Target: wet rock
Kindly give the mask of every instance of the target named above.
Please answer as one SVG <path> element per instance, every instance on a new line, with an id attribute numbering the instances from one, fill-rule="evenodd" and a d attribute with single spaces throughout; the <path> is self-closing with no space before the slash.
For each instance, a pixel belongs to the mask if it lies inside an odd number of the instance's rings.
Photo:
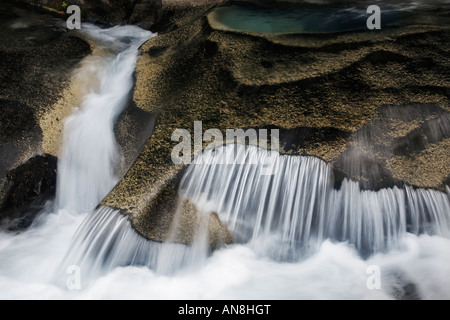
<path id="1" fill-rule="evenodd" d="M 144 209 L 147 214 L 145 219 L 138 219 L 133 221 L 133 225 L 140 234 L 153 241 L 160 242 L 166 241 L 187 244 L 193 243 L 196 235 L 200 232 L 206 232 L 212 249 L 216 248 L 223 244 L 231 243 L 231 236 L 226 227 L 221 222 L 217 214 L 209 212 L 203 212 L 187 199 L 183 199 L 177 196 L 178 186 L 178 181 L 182 174 L 180 173 L 174 175 L 173 179 L 168 180 L 155 196 L 149 200 L 147 207 Z M 143 182 L 143 178 L 138 177 L 138 180 Z"/>
<path id="2" fill-rule="evenodd" d="M 42 208 L 46 201 L 54 197 L 56 188 L 57 166 L 57 158 L 49 155 L 33 157 L 24 164 L 8 173 L 5 183 L 0 193 L 0 223 L 5 226 L 10 230 L 17 230 L 27 228 L 33 221 Z"/>
<path id="3" fill-rule="evenodd" d="M 0 183 L 5 177 L 9 170 L 19 163 L 24 161 L 29 157 L 40 151 L 40 144 L 42 140 L 42 131 L 38 124 L 32 108 L 16 101 L 6 100 L 0 99 L 0 176 Z"/>
<path id="4" fill-rule="evenodd" d="M 63 4 L 78 5 L 80 8 L 83 21 L 100 22 L 110 24 L 118 24 L 126 22 L 135 24 L 139 24 L 144 28 L 150 28 L 158 19 L 162 5 L 161 0 L 75 0 L 71 1 L 55 0 L 17 0 L 28 4 L 40 6 L 53 12 L 58 13 L 64 16 L 67 7 Z"/>
<path id="5" fill-rule="evenodd" d="M 131 102 L 130 106 L 121 115 L 115 127 L 115 134 L 117 141 L 121 147 L 122 155 L 122 160 L 116 173 L 117 176 L 123 176 L 138 156 L 153 131 L 157 117 L 157 114 L 147 112 L 141 109 L 136 107 L 135 103 Z"/>
<path id="6" fill-rule="evenodd" d="M 2 110 L 0 136 L 0 146 L 4 143 L 13 143 L 17 150 L 17 144 L 26 144 L 30 152 L 25 155 L 22 151 L 18 150 L 20 162 L 14 162 L 15 166 L 26 161 L 33 153 L 42 153 L 42 134 L 47 128 L 39 128 L 41 120 L 49 109 L 60 99 L 63 92 L 69 85 L 71 72 L 82 58 L 90 53 L 90 45 L 73 33 L 66 30 L 61 21 L 50 16 L 33 11 L 26 7 L 13 5 L 9 2 L 2 2 L 0 9 L 8 18 L 0 21 L 0 106 Z"/>
<path id="7" fill-rule="evenodd" d="M 439 188 L 444 191 L 443 187 L 447 172 L 433 169 L 433 167 L 444 168 L 450 165 L 450 159 L 442 154 L 446 152 L 446 142 L 450 136 L 450 113 L 434 104 L 410 104 L 412 105 L 386 106 L 380 107 L 378 116 L 367 125 L 358 130 L 352 135 L 349 147 L 332 162 L 333 167 L 343 173 L 346 177 L 360 182 L 361 188 L 374 190 L 396 186 L 401 187 L 406 183 L 422 187 L 430 187 Z M 423 167 L 420 160 L 422 155 L 427 153 L 434 149 L 434 165 L 418 170 L 419 166 Z"/>
<path id="8" fill-rule="evenodd" d="M 49 156 L 36 156 L 47 152 L 43 146 L 43 136 L 53 129 L 51 125 L 43 126 L 41 121 L 60 99 L 62 94 L 69 86 L 71 73 L 81 59 L 91 52 L 89 44 L 64 27 L 64 22 L 50 15 L 38 12 L 29 7 L 10 1 L 3 1 L 0 5 L 0 83 L 0 188 L 0 201 L 2 209 L 2 217 L 20 221 L 18 228 L 27 227 L 32 220 L 42 201 L 53 194 L 54 183 L 52 169 L 56 169 L 56 158 Z M 36 207 L 31 214 L 21 215 L 31 207 Z M 56 142 L 61 132 L 52 133 Z M 58 123 L 60 119 L 53 118 L 54 123 Z"/>
<path id="9" fill-rule="evenodd" d="M 415 283 L 408 278 L 408 276 L 403 273 L 399 270 L 388 270 L 387 274 L 387 278 L 389 278 L 390 287 L 387 288 L 387 292 L 389 292 L 392 297 L 397 300 L 422 300 L 421 296 L 420 291 L 416 283 Z"/>

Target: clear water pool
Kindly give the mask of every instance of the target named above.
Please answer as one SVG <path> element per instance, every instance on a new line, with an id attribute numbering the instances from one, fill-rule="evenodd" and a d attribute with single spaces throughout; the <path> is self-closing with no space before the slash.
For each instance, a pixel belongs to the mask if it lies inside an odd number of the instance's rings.
<path id="1" fill-rule="evenodd" d="M 360 31 L 367 30 L 367 20 L 370 14 L 367 14 L 367 7 L 339 7 L 317 6 L 273 8 L 239 5 L 234 5 L 230 6 L 218 8 L 212 13 L 214 21 L 224 29 L 243 32 L 280 34 L 291 33 L 330 33 L 352 31 Z M 417 9 L 413 10 L 409 7 L 391 6 L 389 7 L 380 5 L 381 11 L 381 25 L 382 29 L 387 28 L 396 27 L 411 23 L 420 20 L 418 14 L 420 13 Z"/>

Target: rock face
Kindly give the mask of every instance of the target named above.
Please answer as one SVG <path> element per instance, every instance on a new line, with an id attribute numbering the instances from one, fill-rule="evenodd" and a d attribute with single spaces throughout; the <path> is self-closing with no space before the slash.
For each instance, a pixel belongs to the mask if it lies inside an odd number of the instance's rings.
<path id="1" fill-rule="evenodd" d="M 338 173 L 360 182 L 361 187 L 369 189 L 378 189 L 394 185 L 401 187 L 406 183 L 421 187 L 433 187 L 445 191 L 449 174 L 448 170 L 450 163 L 449 155 L 450 119 L 450 112 L 446 111 L 434 104 L 413 104 L 400 106 L 387 105 L 380 107 L 375 119 L 354 133 L 347 149 L 332 162 Z"/>
<path id="2" fill-rule="evenodd" d="M 226 129 L 251 128 L 279 128 L 282 152 L 287 154 L 308 155 L 319 157 L 333 165 L 337 177 L 347 177 L 360 182 L 362 188 L 375 189 L 405 184 L 445 190 L 449 166 L 448 143 L 450 68 L 448 57 L 450 28 L 442 25 L 410 26 L 374 32 L 365 32 L 307 35 L 295 34 L 273 35 L 232 32 L 215 29 L 213 8 L 204 7 L 196 10 L 176 12 L 168 21 L 169 27 L 141 47 L 142 55 L 137 67 L 137 82 L 134 98 L 137 107 L 147 112 L 159 114 L 152 136 L 131 168 L 102 204 L 122 211 L 129 215 L 136 230 L 149 239 L 163 241 L 167 236 L 177 201 L 174 197 L 183 168 L 171 163 L 171 150 L 178 142 L 171 141 L 172 132 L 180 127 L 193 133 L 194 121 L 202 121 L 204 131 L 215 127 L 224 133 Z"/>
<path id="3" fill-rule="evenodd" d="M 0 211 L 2 214 L 3 224 L 6 224 L 8 229 L 13 230 L 22 229 L 27 227 L 32 223 L 45 201 L 55 195 L 56 187 L 57 165 L 57 158 L 49 155 L 43 156 L 36 156 L 17 168 L 8 173 L 6 181 L 0 193 L 3 199 L 0 205 Z"/>
<path id="4" fill-rule="evenodd" d="M 14 167 L 18 161 L 22 160 L 21 155 L 26 156 L 38 151 L 42 138 L 42 131 L 37 122 L 32 108 L 19 102 L 11 100 L 0 100 L 0 106 L 1 110 L 0 119 L 1 126 L 0 131 L 0 177 L 5 178 L 7 173 L 10 168 Z"/>
<path id="5" fill-rule="evenodd" d="M 7 1 L 0 4 L 0 157 L 0 189 L 9 191 L 7 184 L 12 182 L 6 175 L 11 171 L 35 156 L 44 153 L 43 140 L 53 125 L 63 120 L 56 117 L 48 117 L 49 113 L 57 103 L 69 85 L 71 72 L 82 58 L 90 53 L 90 45 L 74 34 L 61 27 L 60 22 L 51 16 L 34 12 L 22 6 L 13 4 Z M 27 175 L 14 175 L 14 185 L 20 184 L 20 178 L 37 181 L 41 179 L 41 170 L 46 170 L 47 166 L 41 161 L 33 160 L 29 165 Z M 17 206 L 21 200 L 24 204 L 32 202 L 35 195 L 24 191 L 23 196 L 13 201 Z M 6 203 L 12 199 L 7 199 L 4 191 L 0 196 L 0 203 Z M 51 134 L 56 141 L 61 133 L 57 131 Z M 43 125 L 43 118 L 48 118 L 48 126 Z M 31 176 L 33 172 L 37 173 L 35 177 Z M 4 212 L 0 212 L 1 219 Z"/>
<path id="6" fill-rule="evenodd" d="M 156 31 L 163 29 L 171 28 L 178 23 L 177 18 L 185 18 L 184 12 L 196 13 L 202 13 L 202 8 L 207 8 L 225 2 L 225 0 L 74 0 L 70 1 L 58 0 L 15 0 L 40 7 L 64 17 L 67 5 L 78 5 L 81 10 L 81 14 L 83 21 L 98 23 L 104 23 L 113 25 L 127 23 L 132 24 L 136 24 L 145 29 Z"/>
<path id="7" fill-rule="evenodd" d="M 119 24 L 124 22 L 140 24 L 144 28 L 150 28 L 158 19 L 162 5 L 161 0 L 74 0 L 70 1 L 56 0 L 18 0 L 26 3 L 36 5 L 43 6 L 48 9 L 56 11 L 57 13 L 64 14 L 68 5 L 77 5 L 80 7 L 83 20 L 94 22 L 100 22 L 112 24 Z"/>
<path id="8" fill-rule="evenodd" d="M 114 24 L 121 23 L 125 21 L 129 23 L 139 23 L 143 28 L 148 28 L 158 20 L 158 12 L 161 8 L 161 0 L 124 0 L 114 1 L 94 0 L 92 1 L 82 0 L 73 1 L 73 4 L 78 4 L 82 11 L 82 16 L 86 19 L 92 21 L 99 21 Z"/>

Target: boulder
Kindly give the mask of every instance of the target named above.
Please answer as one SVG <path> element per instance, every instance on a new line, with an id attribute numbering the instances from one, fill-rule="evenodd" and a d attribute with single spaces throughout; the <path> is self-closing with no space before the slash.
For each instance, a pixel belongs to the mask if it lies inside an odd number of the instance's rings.
<path id="1" fill-rule="evenodd" d="M 8 173 L 6 181 L 0 191 L 0 221 L 10 230 L 18 230 L 29 227 L 34 219 L 48 200 L 54 197 L 56 189 L 57 163 L 57 158 L 50 155 L 33 157 L 24 164 L 12 170 Z"/>

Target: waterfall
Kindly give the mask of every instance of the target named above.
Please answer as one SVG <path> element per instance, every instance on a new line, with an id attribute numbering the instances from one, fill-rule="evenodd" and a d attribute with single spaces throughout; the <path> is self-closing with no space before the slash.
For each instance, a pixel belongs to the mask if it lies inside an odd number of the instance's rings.
<path id="1" fill-rule="evenodd" d="M 85 97 L 78 109 L 65 122 L 63 150 L 59 165 L 56 205 L 45 212 L 31 228 L 18 234 L 0 231 L 0 299 L 297 299 L 343 299 L 396 298 L 410 295 L 426 299 L 450 298 L 450 258 L 450 188 L 445 192 L 408 186 L 376 191 L 362 191 L 356 181 L 344 180 L 339 189 L 334 188 L 332 168 L 324 162 L 314 157 L 286 156 L 252 147 L 229 145 L 204 152 L 184 171 L 179 190 L 180 201 L 189 200 L 206 216 L 215 211 L 233 235 L 234 243 L 212 253 L 205 248 L 205 237 L 196 237 L 191 246 L 172 243 L 157 243 L 148 240 L 136 233 L 127 217 L 116 209 L 101 207 L 93 210 L 116 183 L 115 168 L 120 157 L 120 150 L 114 138 L 113 127 L 118 116 L 125 108 L 133 87 L 133 75 L 139 46 L 153 34 L 133 26 L 102 29 L 84 24 L 82 31 L 95 43 L 98 50 L 82 64 L 76 76 L 82 80 Z M 382 290 L 369 290 L 367 286 L 368 269 L 372 265 L 381 269 Z M 81 288 L 75 289 L 66 286 L 72 265 L 80 270 Z"/>
<path id="2" fill-rule="evenodd" d="M 179 193 L 181 199 L 189 199 L 206 215 L 216 211 L 232 233 L 234 242 L 251 247 L 259 256 L 269 257 L 275 261 L 301 261 L 319 251 L 325 241 L 344 242 L 356 249 L 365 260 L 375 253 L 386 253 L 396 249 L 408 234 L 426 234 L 450 237 L 450 203 L 448 194 L 434 190 L 416 189 L 409 186 L 375 191 L 360 190 L 358 182 L 344 180 L 339 190 L 335 190 L 331 167 L 323 161 L 315 157 L 287 156 L 250 146 L 228 145 L 211 150 L 207 150 L 188 167 L 181 181 Z M 171 243 L 158 243 L 146 240 L 135 232 L 127 218 L 118 211 L 102 207 L 88 217 L 78 231 L 64 261 L 65 265 L 76 264 L 89 271 L 92 278 L 110 271 L 119 266 L 147 266 L 159 274 L 172 275 L 189 267 L 199 268 L 208 258 L 209 251 L 204 247 L 205 239 L 201 239 L 190 246 Z"/>
<path id="3" fill-rule="evenodd" d="M 73 265 L 79 266 L 83 270 L 90 270 L 84 276 L 83 280 L 87 283 L 111 271 L 116 267 L 135 266 L 145 266 L 163 275 L 172 275 L 179 270 L 191 267 L 198 267 L 207 257 L 207 250 L 196 250 L 201 247 L 200 242 L 190 246 L 174 243 L 161 243 L 150 241 L 139 235 L 132 227 L 127 217 L 116 210 L 104 207 L 100 207 L 86 218 L 74 236 L 72 243 L 59 269 L 66 270 L 68 266 Z"/>
<path id="4" fill-rule="evenodd" d="M 58 166 L 59 170 L 56 201 L 57 209 L 65 209 L 77 212 L 89 212 L 101 201 L 117 182 L 117 178 L 114 173 L 120 154 L 113 130 L 115 121 L 127 105 L 134 85 L 134 71 L 138 56 L 138 48 L 145 41 L 151 37 L 151 33 L 134 26 L 116 27 L 108 29 L 102 29 L 89 25 L 83 25 L 83 32 L 95 43 L 97 48 L 92 57 L 87 59 L 76 75 L 85 86 L 84 90 L 85 96 L 81 105 L 71 116 L 66 119 L 64 128 L 63 149 Z"/>
<path id="5" fill-rule="evenodd" d="M 407 186 L 401 189 L 396 187 L 377 191 L 361 191 L 358 183 L 346 179 L 339 190 L 333 189 L 333 177 L 331 167 L 317 158 L 296 156 L 285 156 L 250 147 L 228 145 L 214 150 L 208 150 L 189 167 L 181 183 L 180 191 L 183 196 L 205 210 L 219 213 L 221 219 L 233 234 L 234 240 L 251 244 L 258 252 L 269 255 L 277 260 L 296 260 L 306 253 L 317 249 L 325 239 L 341 242 L 347 242 L 353 246 L 365 257 L 375 252 L 385 252 L 396 247 L 400 238 L 407 233 L 418 235 L 423 233 L 448 237 L 450 233 L 450 202 L 447 194 L 435 190 L 417 189 Z M 268 170 L 262 164 L 270 164 L 271 175 L 264 174 L 263 170 Z M 235 157 L 229 157 L 234 151 Z"/>
<path id="6" fill-rule="evenodd" d="M 33 283 L 38 280 L 44 282 L 46 287 L 55 282 L 55 277 L 63 275 L 63 279 L 67 278 L 66 269 L 61 269 L 60 263 L 71 243 L 71 239 L 82 222 L 114 186 L 117 181 L 115 171 L 121 155 L 114 133 L 114 125 L 119 115 L 123 112 L 130 100 L 134 83 L 134 74 L 140 46 L 154 35 L 150 32 L 134 26 L 120 26 L 104 29 L 88 24 L 83 24 L 81 31 L 94 45 L 95 49 L 92 55 L 83 60 L 73 76 L 79 87 L 79 92 L 83 95 L 82 102 L 65 121 L 64 125 L 62 153 L 58 165 L 57 193 L 54 205 L 48 205 L 29 230 L 17 235 L 0 232 L 0 277 L 8 283 L 29 283 L 28 292 L 33 292 Z M 65 284 L 57 281 L 59 287 L 65 288 Z"/>

